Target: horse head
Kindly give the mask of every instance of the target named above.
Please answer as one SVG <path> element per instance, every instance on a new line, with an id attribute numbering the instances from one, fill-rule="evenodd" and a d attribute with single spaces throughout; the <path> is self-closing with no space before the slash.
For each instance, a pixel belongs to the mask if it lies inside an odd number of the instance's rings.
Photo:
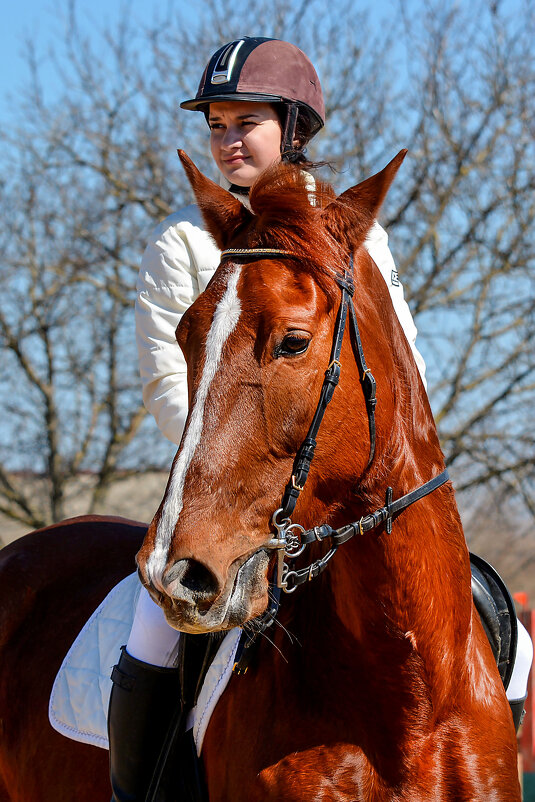
<path id="1" fill-rule="evenodd" d="M 340 282 L 353 280 L 348 267 L 354 254 L 355 300 L 368 360 L 381 387 L 387 389 L 377 413 L 377 437 L 388 445 L 395 403 L 419 383 L 417 371 L 391 305 L 387 286 L 362 245 L 403 158 L 403 150 L 383 171 L 336 197 L 331 187 L 317 183 L 312 189 L 302 171 L 282 164 L 262 175 L 250 192 L 251 211 L 229 193 L 203 176 L 183 152 L 180 156 L 208 228 L 224 256 L 207 289 L 185 313 L 175 334 L 188 364 L 189 416 L 163 499 L 138 556 L 139 575 L 173 627 L 190 632 L 208 632 L 238 626 L 264 612 L 268 603 L 268 578 L 273 554 L 268 547 L 272 518 L 290 478 L 295 457 L 314 416 L 330 359 L 340 300 Z M 340 382 L 318 433 L 316 456 L 297 508 L 302 525 L 335 518 L 369 481 L 370 472 L 384 470 L 384 460 L 370 466 L 368 414 L 351 342 L 347 336 L 342 343 Z M 428 403 L 422 391 L 415 405 Z"/>

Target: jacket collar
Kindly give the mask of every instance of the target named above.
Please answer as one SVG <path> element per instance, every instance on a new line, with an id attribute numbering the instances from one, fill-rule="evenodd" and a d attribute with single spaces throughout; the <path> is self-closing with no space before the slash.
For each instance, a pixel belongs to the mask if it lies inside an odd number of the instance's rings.
<path id="1" fill-rule="evenodd" d="M 251 209 L 248 196 L 246 195 L 236 193 L 231 191 L 231 184 L 225 176 L 221 173 L 219 173 L 219 183 L 222 187 L 228 191 L 236 198 L 251 212 Z"/>

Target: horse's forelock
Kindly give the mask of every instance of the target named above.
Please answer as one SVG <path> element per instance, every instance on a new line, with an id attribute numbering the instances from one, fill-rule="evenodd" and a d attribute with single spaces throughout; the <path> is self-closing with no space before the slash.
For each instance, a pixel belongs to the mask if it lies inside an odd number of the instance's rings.
<path id="1" fill-rule="evenodd" d="M 304 261 L 295 263 L 297 270 L 306 267 L 307 272 L 311 272 L 327 294 L 331 296 L 336 290 L 335 274 L 343 271 L 344 256 L 340 247 L 329 234 L 323 224 L 322 211 L 336 196 L 332 187 L 306 176 L 302 170 L 291 165 L 279 164 L 264 172 L 251 189 L 250 202 L 255 216 L 252 227 L 247 234 L 248 247 L 280 248 L 302 256 Z"/>
<path id="2" fill-rule="evenodd" d="M 252 186 L 250 194 L 250 200 L 253 211 L 258 214 L 268 209 L 277 217 L 285 219 L 289 209 L 292 214 L 306 213 L 312 208 L 318 207 L 322 208 L 328 205 L 336 196 L 331 185 L 320 181 L 294 165 L 279 163 L 264 171 Z"/>

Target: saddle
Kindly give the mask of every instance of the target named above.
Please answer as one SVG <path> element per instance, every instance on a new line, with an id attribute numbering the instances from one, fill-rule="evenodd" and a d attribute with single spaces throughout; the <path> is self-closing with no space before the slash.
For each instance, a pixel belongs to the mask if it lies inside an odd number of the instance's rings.
<path id="1" fill-rule="evenodd" d="M 514 666 L 518 637 L 516 612 L 513 600 L 504 582 L 494 568 L 487 562 L 477 555 L 470 553 L 472 592 L 475 606 L 492 649 L 505 690 L 508 688 Z"/>
<path id="2" fill-rule="evenodd" d="M 505 690 L 508 688 L 515 663 L 518 639 L 517 617 L 513 600 L 504 582 L 494 568 L 479 556 L 470 553 L 472 580 L 472 591 L 475 606 L 492 649 Z M 523 720 L 525 712 L 524 705 L 525 699 L 509 700 L 515 728 L 517 732 Z"/>

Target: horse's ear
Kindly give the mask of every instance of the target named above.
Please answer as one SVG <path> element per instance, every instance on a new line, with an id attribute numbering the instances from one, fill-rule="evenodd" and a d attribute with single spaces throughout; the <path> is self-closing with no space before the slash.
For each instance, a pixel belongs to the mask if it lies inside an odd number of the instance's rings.
<path id="1" fill-rule="evenodd" d="M 227 248 L 233 237 L 239 229 L 251 220 L 254 215 L 238 200 L 230 193 L 202 174 L 183 150 L 177 150 L 178 154 L 193 190 L 207 228 L 221 250 Z"/>
<path id="2" fill-rule="evenodd" d="M 323 215 L 326 227 L 338 241 L 346 241 L 349 247 L 355 248 L 362 244 L 369 230 L 372 226 L 394 178 L 407 153 L 406 149 L 400 151 L 382 171 L 344 192 L 328 205 L 324 211 Z"/>

